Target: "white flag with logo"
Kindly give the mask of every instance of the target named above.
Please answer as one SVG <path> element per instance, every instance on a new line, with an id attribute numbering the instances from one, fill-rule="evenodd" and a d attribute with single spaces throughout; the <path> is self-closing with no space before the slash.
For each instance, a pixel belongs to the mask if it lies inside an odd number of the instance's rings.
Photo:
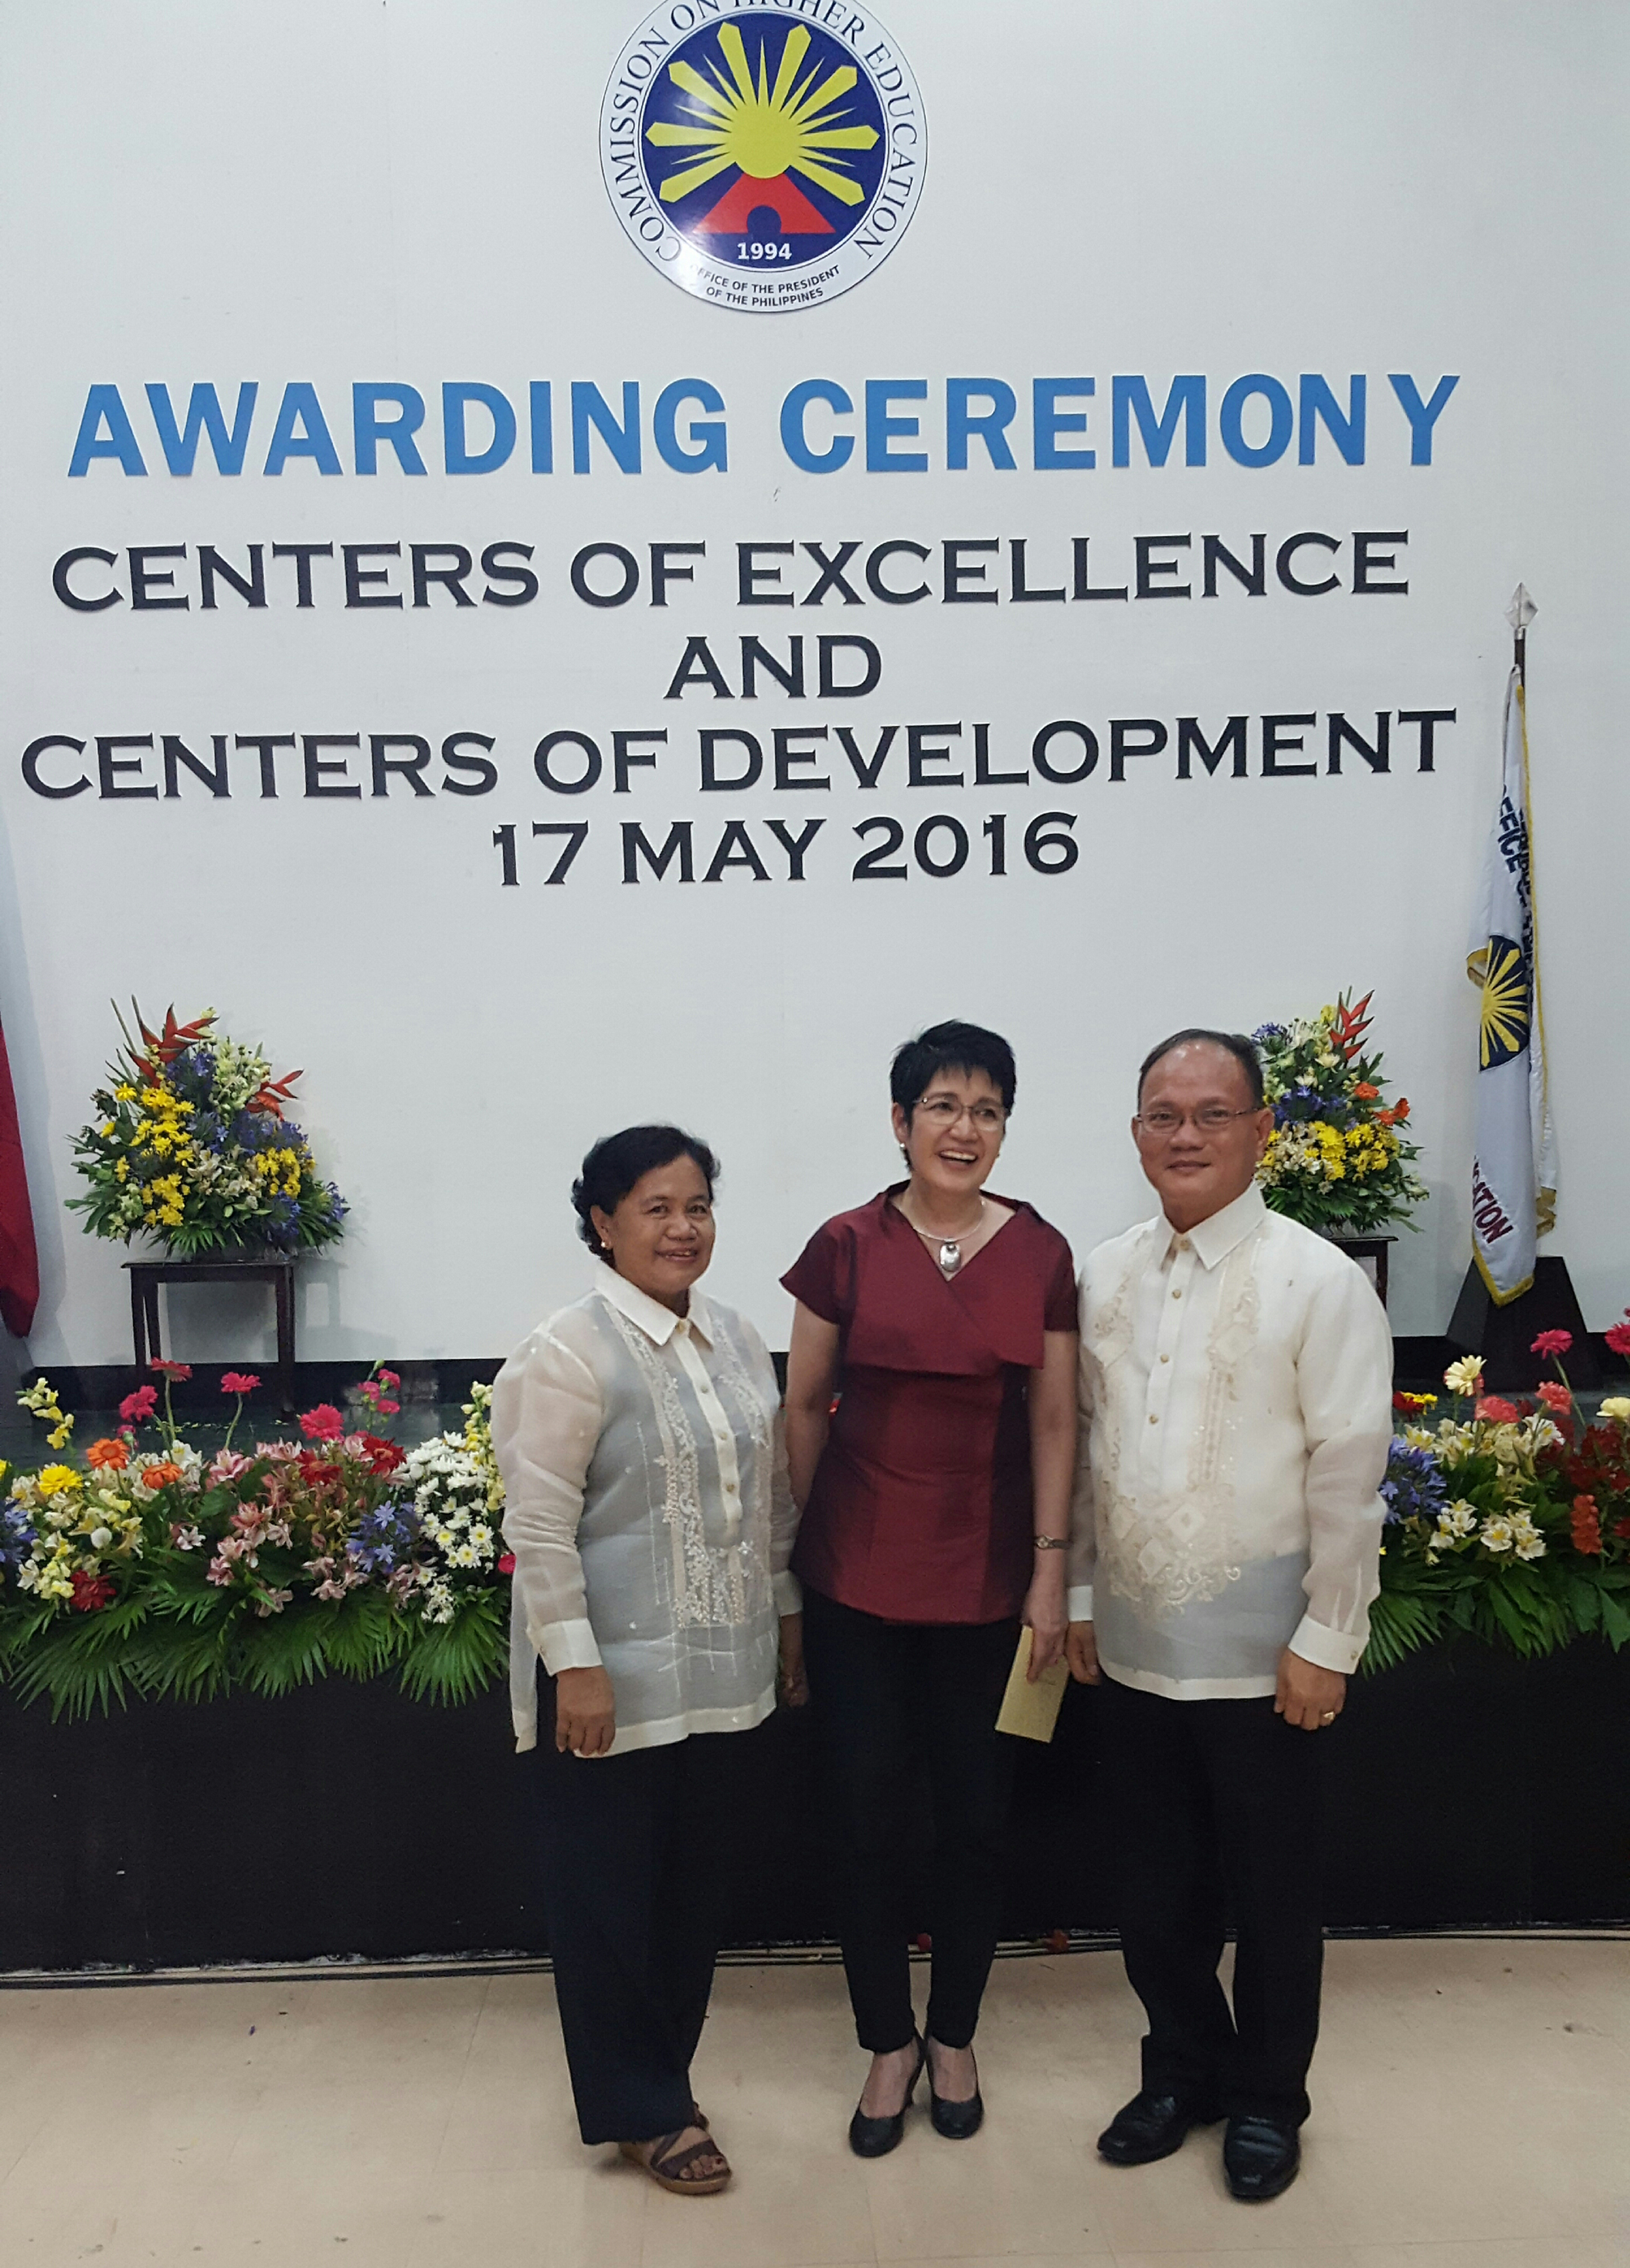
<path id="1" fill-rule="evenodd" d="M 1504 716 L 1502 780 L 1497 815 L 1490 836 L 1467 967 L 1482 992 L 1472 1201 L 1473 1247 L 1477 1266 L 1494 1300 L 1502 1306 L 1528 1289 L 1533 1280 L 1537 1237 L 1553 1226 L 1556 1180 L 1540 1012 L 1531 866 L 1524 690 L 1515 667 L 1508 683 Z"/>

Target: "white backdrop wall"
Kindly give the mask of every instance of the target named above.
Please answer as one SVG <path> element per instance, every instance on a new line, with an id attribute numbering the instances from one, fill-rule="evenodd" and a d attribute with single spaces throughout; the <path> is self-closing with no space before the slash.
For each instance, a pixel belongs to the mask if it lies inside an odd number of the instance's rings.
<path id="1" fill-rule="evenodd" d="M 631 1119 L 670 1115 L 708 1136 L 724 1160 L 716 1285 L 784 1344 L 789 1304 L 775 1281 L 817 1221 L 890 1178 L 885 1068 L 900 1037 L 947 1014 L 993 1023 L 1016 1044 L 1021 1094 L 996 1187 L 1029 1197 L 1083 1250 L 1146 1206 L 1126 1128 L 1138 1056 L 1176 1024 L 1252 1025 L 1371 986 L 1389 1072 L 1410 1098 L 1433 1198 L 1395 1261 L 1394 1329 L 1440 1331 L 1465 1268 L 1476 999 L 1462 966 L 1494 784 L 1513 585 L 1536 593 L 1530 703 L 1544 983 L 1563 1174 L 1557 1237 L 1595 1327 L 1630 1300 L 1630 1226 L 1620 1195 L 1630 1078 L 1617 999 L 1625 940 L 1623 102 L 1630 20 L 1620 7 L 1382 0 L 888 0 L 886 27 L 915 70 L 932 154 L 910 228 L 881 271 L 828 306 L 755 317 L 688 298 L 629 247 L 602 187 L 595 136 L 606 77 L 640 10 L 612 0 L 289 0 L 276 10 L 19 0 L 6 13 L 4 680 L 0 764 L 0 1008 L 17 1080 L 46 1278 L 33 1358 L 109 1362 L 128 1346 L 120 1258 L 66 1216 L 70 1138 L 114 1037 L 109 996 L 202 1008 L 305 1072 L 298 1116 L 355 1210 L 345 1243 L 307 1271 L 302 1351 L 316 1358 L 496 1354 L 584 1279 L 567 1188 L 588 1140 Z M 459 797 L 433 753 L 426 795 L 308 796 L 299 748 L 275 754 L 276 799 L 236 748 L 224 799 L 183 770 L 173 798 L 101 793 L 97 736 L 155 737 L 113 787 L 161 783 L 160 736 L 358 735 L 319 786 L 368 780 L 370 734 L 490 737 L 496 785 Z M 788 611 L 737 605 L 738 543 L 878 543 L 927 547 L 928 600 Z M 1240 464 L 1219 438 L 1223 391 L 1249 372 L 1368 382 L 1365 454 Z M 347 608 L 339 547 L 400 544 L 378 591 L 411 595 L 410 544 L 532 545 L 532 603 Z M 1112 379 L 1207 377 L 1207 461 L 1112 462 Z M 144 388 L 214 383 L 230 416 L 244 379 L 260 387 L 241 474 L 170 472 Z M 1186 601 L 1010 603 L 1010 539 L 1024 539 L 1032 584 L 1070 584 L 1073 538 L 1087 535 L 1094 584 L 1133 583 L 1134 537 L 1181 533 Z M 957 875 L 851 880 L 870 818 L 957 818 L 971 848 Z M 640 387 L 643 469 L 571 471 L 571 382 Z M 522 417 L 510 461 L 480 476 L 443 469 L 441 386 L 496 386 Z M 652 443 L 651 405 L 673 379 L 705 379 L 724 400 L 728 469 L 677 472 Z M 424 475 L 356 469 L 351 388 L 382 381 L 422 395 Z M 811 376 L 845 387 L 855 458 L 832 475 L 797 470 L 777 438 L 782 400 Z M 1009 382 L 1016 468 L 947 466 L 946 379 Z M 927 381 L 918 415 L 927 472 L 868 472 L 861 409 L 866 379 Z M 1093 376 L 1085 433 L 1093 468 L 1033 468 L 1032 381 Z M 1423 772 L 1418 728 L 1393 722 L 1391 770 L 1325 765 L 1326 717 L 1453 710 Z M 341 468 L 262 468 L 288 383 L 315 388 Z M 1177 718 L 1251 718 L 1246 776 L 1176 776 Z M 802 636 L 810 690 L 740 697 L 740 638 Z M 1031 766 L 1032 734 L 1054 718 L 1090 724 L 1103 746 L 1090 777 L 1051 786 Z M 91 387 L 117 387 L 145 474 L 105 453 L 69 472 Z M 606 776 L 578 798 L 549 792 L 532 769 L 538 740 L 566 728 L 593 736 Z M 568 568 L 590 543 L 623 545 L 643 571 L 631 604 L 585 607 Z M 755 733 L 767 772 L 746 792 L 701 791 L 699 732 Z M 870 637 L 881 681 L 858 701 L 816 693 L 818 636 Z M 199 545 L 244 564 L 266 546 L 268 605 L 200 607 Z M 621 880 L 625 823 L 657 843 L 690 820 L 695 880 Z M 1399 531 L 1407 595 L 1354 594 L 1354 531 Z M 823 792 L 774 788 L 773 733 L 824 725 Z M 943 544 L 988 540 L 995 606 L 942 602 Z M 1200 595 L 1204 534 L 1247 559 L 1265 533 L 1267 590 Z M 1390 372 L 1457 382 L 1417 464 Z M 1309 776 L 1263 777 L 1261 718 L 1306 713 Z M 1073 870 L 1032 872 L 1023 831 L 1044 810 L 1075 814 Z M 1272 571 L 1279 545 L 1315 530 L 1341 547 L 1292 555 L 1305 579 L 1333 561 L 1340 589 L 1298 597 Z M 132 606 L 130 547 L 187 549 L 157 564 L 187 608 Z M 1163 719 L 1171 744 L 1110 777 L 1112 719 Z M 958 723 L 957 755 L 907 785 L 906 725 Z M 651 543 L 705 544 L 660 611 L 648 603 Z M 706 637 L 734 693 L 668 689 L 691 637 Z M 562 886 L 529 827 L 587 821 L 590 835 Z M 530 467 L 528 387 L 552 385 L 555 470 Z M 613 792 L 612 733 L 663 729 L 668 743 Z M 333 543 L 305 610 L 272 544 Z M 870 792 L 839 752 L 841 725 L 869 751 L 885 724 L 901 728 Z M 224 1348 L 179 1307 L 181 1351 L 241 1353 L 260 1323 L 246 1307 Z M 764 860 L 702 880 L 731 820 Z M 81 613 L 53 593 L 53 563 L 86 546 L 68 587 L 120 601 Z M 56 799 L 25 784 L 23 750 L 48 734 L 86 742 L 40 760 Z M 768 828 L 819 819 L 801 883 Z M 988 765 L 1024 783 L 974 784 L 973 726 L 988 724 Z M 1006 814 L 1006 875 L 989 873 L 994 816 Z M 503 887 L 502 827 L 517 829 L 517 886 Z"/>

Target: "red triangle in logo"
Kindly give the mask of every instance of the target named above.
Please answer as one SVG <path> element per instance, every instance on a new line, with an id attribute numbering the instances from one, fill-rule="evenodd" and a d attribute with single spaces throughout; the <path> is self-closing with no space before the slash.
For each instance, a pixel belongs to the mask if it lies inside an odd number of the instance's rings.
<path id="1" fill-rule="evenodd" d="M 745 232 L 753 210 L 763 207 L 775 211 L 779 230 L 787 235 L 834 233 L 832 225 L 785 173 L 766 180 L 743 173 L 701 220 L 694 225 L 699 232 L 740 235 Z"/>

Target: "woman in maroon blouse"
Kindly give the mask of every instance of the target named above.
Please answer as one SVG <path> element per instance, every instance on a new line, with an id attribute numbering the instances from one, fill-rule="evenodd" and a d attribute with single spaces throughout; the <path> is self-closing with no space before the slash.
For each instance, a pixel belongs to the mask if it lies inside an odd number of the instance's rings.
<path id="1" fill-rule="evenodd" d="M 842 1951 L 859 2038 L 874 2060 L 849 2131 L 857 2154 L 877 2157 L 896 2146 L 925 2060 L 936 2131 L 955 2139 L 975 2132 L 984 2113 L 971 2045 L 995 1942 L 1014 1745 L 994 1728 L 1023 1620 L 1032 1629 L 1032 1675 L 1060 1657 L 1065 1626 L 1065 1565 L 1075 1445 L 1076 1295 L 1068 1244 L 1026 1204 L 983 1194 L 1002 1141 L 1017 1083 L 1010 1049 L 994 1033 L 951 1021 L 900 1049 L 892 1069 L 892 1122 L 910 1178 L 819 1228 L 782 1283 L 797 1298 L 786 1401 L 792 1490 L 804 1511 L 792 1565 L 804 1584 L 808 1679 L 836 1800 L 842 1863 Z M 915 2031 L 907 1947 L 909 1781 L 914 1764 L 926 1763 L 934 1830 L 927 1875 L 933 1966 L 924 2036 Z"/>

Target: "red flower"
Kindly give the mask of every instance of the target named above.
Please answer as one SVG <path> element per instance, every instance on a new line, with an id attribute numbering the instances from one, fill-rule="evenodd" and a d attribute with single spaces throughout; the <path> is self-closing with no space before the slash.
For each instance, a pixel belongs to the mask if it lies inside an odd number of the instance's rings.
<path id="1" fill-rule="evenodd" d="M 310 1450 L 301 1451 L 299 1460 L 302 1475 L 312 1488 L 319 1488 L 338 1482 L 342 1476 L 342 1469 L 340 1464 L 324 1460 Z"/>
<path id="2" fill-rule="evenodd" d="M 83 1569 L 75 1569 L 70 1579 L 72 1608 L 82 1612 L 92 1612 L 106 1608 L 114 1594 L 114 1584 L 106 1577 L 93 1577 Z"/>
<path id="3" fill-rule="evenodd" d="M 1563 1329 L 1551 1329 L 1540 1332 L 1531 1344 L 1531 1351 L 1546 1358 L 1560 1358 L 1569 1351 L 1573 1344 L 1572 1333 Z"/>
<path id="4" fill-rule="evenodd" d="M 1522 1413 L 1516 1404 L 1500 1396 L 1487 1395 L 1478 1399 L 1474 1405 L 1474 1416 L 1477 1419 L 1494 1423 L 1519 1423 Z"/>
<path id="5" fill-rule="evenodd" d="M 346 1430 L 341 1414 L 333 1404 L 321 1403 L 300 1416 L 299 1424 L 308 1440 L 328 1441 L 342 1440 Z"/>
<path id="6" fill-rule="evenodd" d="M 1564 1416 L 1571 1413 L 1572 1397 L 1568 1388 L 1559 1381 L 1546 1381 L 1539 1383 L 1536 1389 L 1538 1399 L 1553 1416 Z"/>
<path id="7" fill-rule="evenodd" d="M 370 1432 L 363 1432 L 363 1457 L 376 1476 L 383 1477 L 396 1470 L 404 1461 L 404 1453 L 400 1445 Z"/>
<path id="8" fill-rule="evenodd" d="M 515 1556 L 512 1552 L 504 1552 L 499 1557 L 497 1563 L 497 1572 L 503 1575 L 509 1576 L 513 1574 L 516 1564 Z"/>
<path id="9" fill-rule="evenodd" d="M 1368 1082 L 1358 1082 L 1352 1090 L 1355 1098 L 1369 1101 L 1379 1100 L 1380 1089 Z"/>
<path id="10" fill-rule="evenodd" d="M 151 1418 L 155 1411 L 158 1396 L 156 1388 L 149 1384 L 138 1388 L 121 1402 L 119 1413 L 123 1424 L 134 1426 Z"/>
<path id="11" fill-rule="evenodd" d="M 220 1389 L 224 1395 L 246 1395 L 261 1388 L 261 1379 L 256 1374 L 228 1372 L 224 1373 L 220 1383 Z"/>
<path id="12" fill-rule="evenodd" d="M 1609 1328 L 1604 1336 L 1606 1344 L 1612 1351 L 1621 1355 L 1630 1356 L 1630 1322 L 1625 1322 Z"/>
<path id="13" fill-rule="evenodd" d="M 1408 1415 L 1417 1415 L 1434 1405 L 1435 1396 L 1399 1390 L 1392 1396 L 1392 1406 L 1395 1411 Z"/>
<path id="14" fill-rule="evenodd" d="M 150 1369 L 159 1373 L 171 1381 L 179 1382 L 189 1380 L 193 1374 L 191 1366 L 185 1364 L 154 1357 L 150 1359 L 148 1366 Z"/>
<path id="15" fill-rule="evenodd" d="M 1392 1107 L 1391 1116 L 1397 1123 L 1403 1123 L 1408 1119 L 1410 1107 L 1407 1098 L 1400 1097 L 1398 1102 Z"/>
<path id="16" fill-rule="evenodd" d="M 1571 1511 L 1571 1531 L 1574 1548 L 1582 1554 L 1596 1556 L 1602 1554 L 1603 1545 L 1598 1509 L 1593 1496 L 1581 1494 L 1575 1498 Z"/>
<path id="17" fill-rule="evenodd" d="M 378 1374 L 379 1383 L 388 1388 L 393 1388 L 400 1385 L 400 1374 L 387 1368 L 381 1367 Z"/>

